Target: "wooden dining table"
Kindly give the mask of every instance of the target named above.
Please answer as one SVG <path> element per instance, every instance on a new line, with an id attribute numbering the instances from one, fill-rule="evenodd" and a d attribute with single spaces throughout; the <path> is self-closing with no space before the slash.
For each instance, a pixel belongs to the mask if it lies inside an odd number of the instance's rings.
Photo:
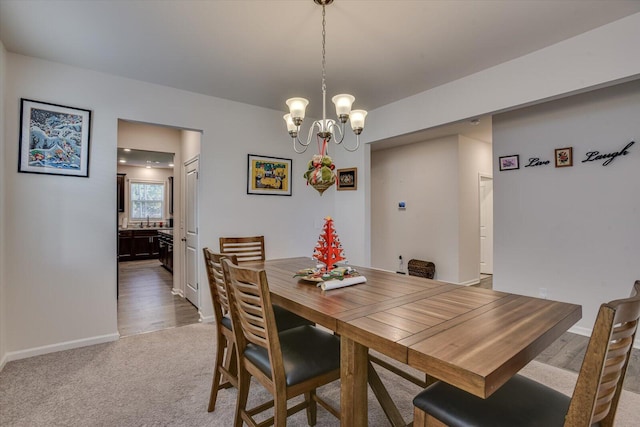
<path id="1" fill-rule="evenodd" d="M 255 263 L 252 267 L 265 269 L 273 302 L 339 334 L 341 339 L 341 426 L 357 427 L 367 425 L 367 385 L 369 348 L 423 372 L 431 378 L 441 380 L 482 398 L 489 396 L 581 318 L 581 306 L 573 304 L 448 283 L 371 268 L 355 267 L 366 279 L 366 283 L 324 291 L 313 283 L 293 276 L 300 269 L 316 266 L 311 258 L 288 258 Z"/>

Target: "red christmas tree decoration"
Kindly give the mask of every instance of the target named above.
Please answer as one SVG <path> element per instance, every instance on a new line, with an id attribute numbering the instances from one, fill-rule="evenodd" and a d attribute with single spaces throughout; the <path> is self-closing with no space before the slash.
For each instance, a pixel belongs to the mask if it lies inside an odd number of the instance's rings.
<path id="1" fill-rule="evenodd" d="M 314 249 L 313 257 L 325 265 L 326 271 L 329 272 L 333 269 L 336 263 L 345 259 L 342 247 L 334 227 L 332 217 L 326 217 L 322 232 L 319 237 L 316 247 Z"/>

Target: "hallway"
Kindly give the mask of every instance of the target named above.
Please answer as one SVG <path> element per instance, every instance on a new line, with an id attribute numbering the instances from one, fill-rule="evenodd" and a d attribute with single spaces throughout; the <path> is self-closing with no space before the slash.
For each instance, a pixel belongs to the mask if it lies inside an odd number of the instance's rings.
<path id="1" fill-rule="evenodd" d="M 120 262 L 118 266 L 119 270 L 118 328 L 121 337 L 187 325 L 200 322 L 197 309 L 185 299 L 171 293 L 173 278 L 172 274 L 163 268 L 158 260 Z"/>

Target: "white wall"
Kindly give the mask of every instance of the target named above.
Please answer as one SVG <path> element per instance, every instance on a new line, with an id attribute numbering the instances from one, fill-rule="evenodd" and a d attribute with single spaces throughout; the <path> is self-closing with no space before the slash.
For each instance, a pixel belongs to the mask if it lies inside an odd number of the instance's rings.
<path id="1" fill-rule="evenodd" d="M 196 131 L 182 130 L 180 136 L 181 144 L 180 142 L 181 150 L 181 158 L 187 161 L 194 158 L 200 154 L 201 146 L 201 140 L 202 134 Z"/>
<path id="2" fill-rule="evenodd" d="M 399 255 L 403 256 L 405 269 L 408 261 L 413 258 L 435 262 L 437 279 L 454 282 L 458 282 L 458 168 L 458 137 L 453 135 L 448 137 L 371 152 L 371 221 L 372 227 L 371 248 L 371 260 L 373 266 L 394 271 L 398 269 Z M 401 200 L 406 202 L 406 210 L 399 209 L 398 204 Z"/>
<path id="3" fill-rule="evenodd" d="M 372 226 L 371 249 L 372 266 L 394 271 L 398 269 L 400 254 L 403 258 L 406 273 L 408 260 L 415 258 L 434 262 L 436 266 L 436 279 L 454 283 L 468 284 L 477 282 L 479 278 L 480 243 L 479 238 L 479 210 L 478 177 L 480 173 L 491 174 L 491 145 L 456 134 L 446 137 L 373 152 L 371 156 L 371 222 Z M 406 202 L 406 209 L 399 209 L 398 204 L 401 200 Z"/>
<path id="4" fill-rule="evenodd" d="M 492 148 L 491 144 L 460 135 L 458 148 L 459 152 L 458 161 L 459 185 L 458 189 L 459 199 L 459 220 L 458 224 L 459 234 L 459 263 L 458 282 L 464 284 L 476 283 L 479 279 L 480 275 L 480 209 L 479 178 L 480 174 L 491 175 L 492 167 Z"/>
<path id="5" fill-rule="evenodd" d="M 582 304 L 583 316 L 575 331 L 590 332 L 600 303 L 629 295 L 633 282 L 640 278 L 640 123 L 640 80 L 625 84 L 494 116 L 494 225 L 495 229 L 494 288 L 537 297 L 541 287 L 547 288 L 548 298 Z M 519 154 L 522 164 L 531 156 L 551 160 L 552 165 L 499 172 L 497 162 L 498 156 Z M 627 155 L 618 158 L 606 167 L 603 162 L 581 163 L 587 152 L 596 150 L 603 153 L 618 152 L 630 141 L 637 141 Z M 554 148 L 573 147 L 574 167 L 555 168 L 553 164 Z"/>
<path id="6" fill-rule="evenodd" d="M 267 255 L 272 258 L 311 253 L 318 234 L 313 222 L 333 212 L 333 198 L 325 193 L 323 206 L 317 206 L 318 196 L 305 187 L 302 177 L 307 157 L 293 159 L 292 197 L 246 195 L 247 153 L 293 158 L 289 138 L 282 126 L 281 112 L 246 105 L 9 53 L 5 59 L 6 73 L 4 101 L 5 113 L 5 151 L 3 182 L 7 187 L 3 243 L 12 250 L 5 254 L 5 310 L 6 328 L 5 351 L 9 360 L 117 338 L 116 305 L 116 249 L 114 207 L 116 203 L 116 152 L 119 119 L 202 130 L 200 217 L 200 245 L 215 247 L 219 236 L 225 234 L 265 234 L 267 241 Z M 16 170 L 19 112 L 19 101 L 21 97 L 90 109 L 92 113 L 90 177 L 86 178 L 18 174 Z M 202 301 L 210 300 L 205 273 L 201 271 L 199 277 Z M 210 306 L 201 308 L 205 317 L 211 315 Z"/>
<path id="7" fill-rule="evenodd" d="M 370 146 L 362 144 L 357 152 L 348 152 L 340 146 L 332 147 L 331 156 L 337 169 L 357 167 L 357 191 L 336 191 L 334 186 L 329 189 L 318 200 L 322 202 L 322 207 L 326 209 L 328 205 L 332 203 L 334 225 L 342 243 L 347 261 L 354 265 L 368 265 L 370 257 L 370 242 L 369 244 L 371 226 L 369 217 L 368 200 L 364 197 L 370 184 L 369 163 Z M 351 147 L 355 144 L 355 136 L 349 131 L 343 143 Z M 316 228 L 318 236 L 320 234 L 322 221 Z M 329 209 L 326 214 L 331 214 Z"/>

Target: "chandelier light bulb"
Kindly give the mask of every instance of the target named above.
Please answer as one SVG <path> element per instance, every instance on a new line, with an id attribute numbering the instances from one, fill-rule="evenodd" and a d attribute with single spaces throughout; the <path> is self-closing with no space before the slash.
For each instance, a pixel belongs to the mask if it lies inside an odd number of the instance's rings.
<path id="1" fill-rule="evenodd" d="M 337 116 L 341 119 L 341 122 L 345 123 L 349 116 L 353 102 L 355 101 L 355 97 L 351 95 L 347 94 L 340 94 L 332 97 L 332 102 L 335 104 Z M 342 121 L 343 117 L 346 120 Z"/>
<path id="2" fill-rule="evenodd" d="M 283 117 L 287 125 L 287 129 L 290 135 L 295 138 L 297 135 L 297 127 L 293 121 L 291 114 L 285 114 Z"/>
<path id="3" fill-rule="evenodd" d="M 352 110 L 350 117 L 351 125 L 352 129 L 357 136 L 363 131 L 366 116 L 368 113 L 364 110 Z"/>
<path id="4" fill-rule="evenodd" d="M 306 98 L 291 98 L 286 101 L 286 103 L 290 110 L 290 114 L 293 121 L 298 127 L 301 123 L 305 116 L 306 105 L 307 106 L 309 102 Z"/>

